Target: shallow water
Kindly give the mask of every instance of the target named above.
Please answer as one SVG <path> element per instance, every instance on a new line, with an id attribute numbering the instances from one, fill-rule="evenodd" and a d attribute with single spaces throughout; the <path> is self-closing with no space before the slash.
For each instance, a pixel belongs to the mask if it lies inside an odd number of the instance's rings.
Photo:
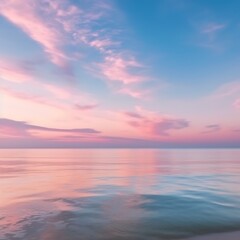
<path id="1" fill-rule="evenodd" d="M 218 233 L 240 231 L 240 150 L 194 150 L 165 150 L 147 149 L 141 150 L 131 149 L 88 149 L 84 150 L 70 149 L 12 149 L 10 150 L 0 150 L 0 240 L 7 240 L 116 240 L 139 240 L 184 239 Z"/>

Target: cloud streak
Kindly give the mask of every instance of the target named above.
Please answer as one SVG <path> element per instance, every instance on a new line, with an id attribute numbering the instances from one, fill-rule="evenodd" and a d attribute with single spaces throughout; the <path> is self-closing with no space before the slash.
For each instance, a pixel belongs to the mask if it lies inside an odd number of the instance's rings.
<path id="1" fill-rule="evenodd" d="M 235 95 L 240 93 L 240 81 L 232 81 L 234 82 L 229 82 L 222 85 L 212 94 L 212 97 L 217 98 L 221 98 Z"/>
<path id="2" fill-rule="evenodd" d="M 0 93 L 5 94 L 12 97 L 23 100 L 33 103 L 40 104 L 47 106 L 53 107 L 59 109 L 66 109 L 69 107 L 65 104 L 62 104 L 58 101 L 53 100 L 43 96 L 36 95 L 29 93 L 14 90 L 9 88 L 1 87 L 0 88 Z"/>
<path id="3" fill-rule="evenodd" d="M 205 126 L 205 127 L 207 130 L 201 133 L 212 133 L 217 132 L 221 130 L 221 126 L 218 124 L 213 124 L 209 125 Z"/>
<path id="4" fill-rule="evenodd" d="M 226 24 L 220 24 L 218 23 L 210 22 L 206 24 L 202 27 L 202 31 L 200 31 L 204 34 L 214 34 L 219 31 L 225 28 L 226 26 Z"/>
<path id="5" fill-rule="evenodd" d="M 34 131 L 40 132 L 57 133 L 68 133 L 81 134 L 79 135 L 86 134 L 97 134 L 101 132 L 91 128 L 76 128 L 72 129 L 43 127 L 42 126 L 34 125 L 28 123 L 23 121 L 18 121 L 10 119 L 2 118 L 0 118 L 0 132 L 2 136 L 25 137 L 23 136 L 34 136 Z"/>
<path id="6" fill-rule="evenodd" d="M 91 110 L 97 107 L 99 105 L 95 104 L 85 104 L 87 105 L 81 104 L 75 104 L 75 108 L 78 110 L 83 111 Z"/>
<path id="7" fill-rule="evenodd" d="M 62 22 L 59 21 L 60 18 L 69 16 L 69 17 L 77 11 L 77 9 L 70 5 L 69 6 L 65 5 L 66 9 L 63 9 L 64 1 L 53 1 L 43 0 L 39 1 L 33 0 L 26 0 L 23 5 L 22 0 L 3 0 L 0 4 L 0 14 L 2 15 L 11 22 L 18 27 L 24 32 L 32 39 L 38 43 L 43 47 L 44 51 L 49 57 L 51 62 L 63 68 L 67 68 L 69 58 L 64 50 L 64 46 L 68 40 L 68 36 L 65 35 L 66 31 Z"/>
<path id="8" fill-rule="evenodd" d="M 216 21 L 204 21 L 202 22 L 197 24 L 196 28 L 197 28 L 198 41 L 197 39 L 198 45 L 199 45 L 202 47 L 210 48 L 216 50 L 218 50 L 220 46 L 220 43 L 218 37 L 222 31 L 227 28 L 227 24 L 223 23 L 220 23 Z"/>
<path id="9" fill-rule="evenodd" d="M 33 81 L 34 79 L 34 70 L 25 64 L 21 63 L 21 64 L 17 62 L 12 60 L 0 58 L 0 78 L 4 79 L 11 82 L 19 83 L 23 83 L 29 81 Z"/>

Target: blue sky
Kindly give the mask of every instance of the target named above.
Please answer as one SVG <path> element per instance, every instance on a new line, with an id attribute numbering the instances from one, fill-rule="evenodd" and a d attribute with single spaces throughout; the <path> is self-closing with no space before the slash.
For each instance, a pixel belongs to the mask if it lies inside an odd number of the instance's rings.
<path id="1" fill-rule="evenodd" d="M 146 1 L 133 1 L 119 0 L 116 4 L 122 9 L 131 27 L 135 39 L 139 40 L 136 44 L 142 56 L 147 56 L 147 60 L 151 61 L 151 66 L 157 74 L 162 75 L 174 84 L 181 84 L 185 84 L 197 86 L 196 94 L 200 94 L 210 90 L 223 82 L 230 81 L 234 78 L 239 78 L 239 67 L 236 63 L 239 59 L 239 46 L 238 39 L 240 35 L 239 28 L 239 18 L 237 10 L 240 4 L 239 1 L 231 1 L 231 4 L 227 4 L 226 1 L 192 1 L 188 0 L 178 1 Z M 226 71 L 218 71 L 224 67 Z"/>
<path id="2" fill-rule="evenodd" d="M 26 147 L 45 147 L 50 143 L 54 146 L 91 146 L 117 147 L 135 146 L 186 146 L 240 146 L 240 67 L 240 18 L 238 12 L 240 2 L 236 0 L 229 2 L 221 0 L 130 0 L 98 1 L 43 0 L 37 1 L 3 0 L 0 4 L 1 37 L 0 42 L 0 88 L 1 114 L 0 147 L 12 147 L 20 145 Z M 88 133 L 79 129 L 92 129 Z"/>

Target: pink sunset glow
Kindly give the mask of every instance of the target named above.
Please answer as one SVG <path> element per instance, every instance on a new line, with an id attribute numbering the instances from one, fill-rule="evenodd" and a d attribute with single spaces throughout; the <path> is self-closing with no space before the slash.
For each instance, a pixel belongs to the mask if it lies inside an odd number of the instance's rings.
<path id="1" fill-rule="evenodd" d="M 53 1 L 44 0 L 38 1 L 27 0 L 23 3 L 19 0 L 3 0 L 0 4 L 0 14 L 3 27 L 6 31 L 3 53 L 0 57 L 1 99 L 1 114 L 0 147 L 44 147 L 50 144 L 55 147 L 131 147 L 200 146 L 237 146 L 240 140 L 239 128 L 240 110 L 240 84 L 237 71 L 230 76 L 219 71 L 209 77 L 201 72 L 211 72 L 208 65 L 204 70 L 191 62 L 186 68 L 180 55 L 174 52 L 157 33 L 152 37 L 141 33 L 141 28 L 127 17 L 119 6 L 109 1 L 92 2 L 88 4 L 71 2 L 67 0 Z M 215 59 L 212 63 L 212 70 L 217 68 L 217 54 L 224 54 L 224 51 L 216 53 L 215 49 L 220 49 L 220 34 L 228 28 L 229 24 L 223 20 L 196 21 L 188 38 L 197 40 L 186 47 L 188 40 L 182 43 L 191 57 L 201 48 L 206 48 L 204 54 Z M 166 29 L 162 26 L 162 37 L 166 36 Z M 178 44 L 176 38 L 173 43 L 176 48 Z M 159 46 L 152 42 L 158 39 Z M 192 83 L 203 82 L 202 86 Z M 17 40 L 10 37 L 13 33 Z M 18 45 L 14 45 L 14 41 L 18 41 Z"/>

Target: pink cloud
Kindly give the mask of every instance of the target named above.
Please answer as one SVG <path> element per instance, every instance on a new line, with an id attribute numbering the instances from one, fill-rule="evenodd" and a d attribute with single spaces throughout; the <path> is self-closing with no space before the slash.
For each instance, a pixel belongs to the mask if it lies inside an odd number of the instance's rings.
<path id="1" fill-rule="evenodd" d="M 101 52 L 105 52 L 106 50 L 106 48 L 112 47 L 118 45 L 118 43 L 113 41 L 114 40 L 106 39 L 96 39 L 87 43 L 90 45 L 90 46 L 95 48 Z"/>
<path id="2" fill-rule="evenodd" d="M 47 84 L 43 83 L 45 84 L 42 84 L 45 89 L 49 92 L 51 93 L 58 98 L 63 99 L 69 99 L 71 96 L 71 91 L 69 89 L 65 89 L 65 88 L 54 85 Z"/>
<path id="3" fill-rule="evenodd" d="M 145 119 L 145 117 L 138 113 L 134 112 L 133 112 L 128 111 L 124 113 L 125 115 L 132 118 L 141 119 Z"/>
<path id="4" fill-rule="evenodd" d="M 229 82 L 222 85 L 211 95 L 215 98 L 219 98 L 231 96 L 236 94 L 240 93 L 240 81 L 232 81 L 234 82 Z"/>
<path id="5" fill-rule="evenodd" d="M 210 133 L 217 132 L 221 130 L 221 126 L 218 124 L 210 124 L 212 125 L 207 125 L 206 128 L 207 130 L 201 133 Z"/>
<path id="6" fill-rule="evenodd" d="M 125 112 L 124 114 L 127 118 L 127 123 L 131 126 L 135 128 L 140 128 L 141 130 L 156 136 L 167 136 L 169 135 L 169 131 L 183 129 L 189 127 L 189 123 L 187 120 L 183 119 L 166 116 L 157 114 L 158 113 L 150 112 L 148 115 L 146 110 L 138 109 L 137 108 L 137 112 Z"/>
<path id="7" fill-rule="evenodd" d="M 105 53 L 105 58 L 104 56 L 105 62 L 97 64 L 97 68 L 100 72 L 100 74 L 94 71 L 96 76 L 99 77 L 99 76 L 109 84 L 113 92 L 119 93 L 125 95 L 127 95 L 133 98 L 140 99 L 146 99 L 151 91 L 151 86 L 144 86 L 144 83 L 150 82 L 151 78 L 147 76 L 144 72 L 146 68 L 141 64 L 132 56 L 128 54 L 124 55 L 112 53 Z"/>
<path id="8" fill-rule="evenodd" d="M 236 108 L 240 108 L 240 100 L 239 96 L 240 92 L 240 83 L 239 81 L 236 81 L 232 82 L 226 83 L 217 88 L 210 96 L 210 98 L 217 99 L 227 99 L 232 102 L 233 100 L 233 102 L 232 106 Z"/>
<path id="9" fill-rule="evenodd" d="M 96 129 L 88 128 L 82 128 L 66 129 L 52 128 L 48 127 L 44 127 L 36 125 L 28 124 L 27 122 L 21 121 L 12 120 L 10 119 L 0 118 L 0 134 L 3 136 L 24 137 L 22 136 L 34 136 L 36 131 L 39 132 L 44 132 L 67 133 L 71 133 L 79 135 L 92 134 L 96 134 L 101 132 L 94 130 Z"/>
<path id="10" fill-rule="evenodd" d="M 0 59 L 0 78 L 1 78 L 9 82 L 18 83 L 23 83 L 28 82 L 34 86 L 38 88 L 44 89 L 48 92 L 52 94 L 56 97 L 60 99 L 66 99 L 72 97 L 71 90 L 68 86 L 58 86 L 55 84 L 51 84 L 44 81 L 35 73 L 35 70 L 33 66 L 27 62 L 7 59 Z M 15 95 L 20 97 L 21 94 L 16 94 L 15 92 Z M 1 90 L 3 91 L 4 89 L 2 86 Z M 26 99 L 27 98 L 27 94 L 25 94 Z M 24 97 L 22 93 L 22 98 Z"/>
<path id="11" fill-rule="evenodd" d="M 139 89 L 137 90 L 131 88 L 131 86 L 129 86 L 121 88 L 118 92 L 122 94 L 128 95 L 134 98 L 140 99 L 144 99 L 149 92 L 149 91 Z"/>
<path id="12" fill-rule="evenodd" d="M 67 110 L 75 112 L 79 111 L 85 111 L 94 109 L 99 105 L 92 99 L 91 98 L 83 95 L 79 98 L 78 96 L 75 100 L 71 98 L 70 92 L 66 91 L 63 89 L 56 87 L 56 89 L 55 90 L 55 86 L 47 85 L 47 90 L 49 86 L 52 91 L 49 91 L 54 94 L 50 99 L 48 95 L 42 95 L 44 94 L 39 95 L 33 94 L 26 92 L 19 91 L 12 89 L 4 87 L 0 87 L 0 93 L 19 99 L 32 103 L 40 104 L 46 106 L 52 107 L 58 109 L 66 111 Z M 72 101 L 68 103 L 61 100 L 65 100 L 68 99 Z M 85 104 L 74 103 L 75 101 L 84 103 Z M 46 85 L 43 85 L 43 89 L 45 89 Z"/>
<path id="13" fill-rule="evenodd" d="M 164 118 L 158 122 L 152 122 L 150 128 L 153 134 L 157 135 L 161 135 L 168 136 L 170 130 L 178 130 L 183 129 L 189 127 L 189 123 L 187 120 L 183 119 L 165 118 Z"/>
<path id="14" fill-rule="evenodd" d="M 91 110 L 97 107 L 99 105 L 95 104 L 87 104 L 89 105 L 85 104 L 87 105 L 81 104 L 75 104 L 75 108 L 78 110 L 83 111 Z"/>
<path id="15" fill-rule="evenodd" d="M 65 38 L 61 31 L 58 23 L 55 18 L 57 14 L 56 9 L 52 8 L 52 5 L 47 2 L 49 1 L 37 1 L 25 0 L 24 3 L 20 0 L 3 0 L 0 5 L 1 9 L 1 14 L 5 17 L 11 22 L 16 25 L 20 28 L 34 40 L 40 44 L 44 49 L 45 52 L 49 55 L 52 62 L 57 65 L 61 66 L 65 66 L 68 58 L 62 49 L 63 43 Z"/>
<path id="16" fill-rule="evenodd" d="M 27 93 L 26 92 L 22 92 L 7 88 L 1 87 L 0 88 L 0 92 L 4 94 L 6 94 L 12 97 L 24 100 L 29 102 L 33 102 L 39 104 L 45 105 L 56 108 L 61 109 L 66 109 L 68 105 L 62 104 L 57 101 L 52 100 L 43 96 L 36 95 Z"/>
<path id="17" fill-rule="evenodd" d="M 99 24 L 99 20 L 107 21 L 106 17 L 113 17 L 111 14 L 114 12 L 110 5 L 105 3 L 101 5 L 99 9 L 98 7 L 95 11 L 84 13 L 80 20 L 83 23 L 81 28 L 75 31 L 74 36 L 76 43 L 83 43 L 89 47 L 93 48 L 99 53 L 102 58 L 94 67 L 95 69 L 97 68 L 99 72 L 93 71 L 98 77 L 101 76 L 105 80 L 111 82 L 115 82 L 120 84 L 121 90 L 118 90 L 117 92 L 128 95 L 135 98 L 142 98 L 146 91 L 136 90 L 131 86 L 126 87 L 126 85 L 139 83 L 145 81 L 150 78 L 144 74 L 145 68 L 142 63 L 139 62 L 134 55 L 127 50 L 121 47 L 123 42 L 118 39 L 118 35 L 119 31 L 116 26 L 112 27 L 116 29 L 114 32 L 113 30 L 109 31 L 103 23 L 103 25 Z M 96 21 L 98 24 L 98 29 L 95 28 Z M 117 16 L 113 16 L 116 18 Z M 95 5 L 98 6 L 99 4 Z"/>
<path id="18" fill-rule="evenodd" d="M 23 82 L 30 81 L 34 80 L 34 74 L 32 69 L 23 65 L 20 64 L 15 61 L 6 59 L 0 59 L 0 78 L 7 80 L 7 81 L 19 83 Z"/>
<path id="19" fill-rule="evenodd" d="M 8 59 L 0 59 L 0 78 L 6 80 L 6 86 L 2 85 L 0 88 L 0 92 L 10 95 L 17 98 L 55 107 L 64 109 L 68 106 L 62 103 L 53 99 L 65 100 L 69 100 L 75 102 L 80 102 L 91 106 L 96 105 L 96 101 L 86 93 L 84 93 L 72 87 L 64 85 L 57 85 L 57 83 L 48 83 L 36 75 L 34 67 L 30 66 L 23 61 L 21 62 Z M 23 86 L 20 84 L 28 82 L 28 87 L 32 86 L 32 90 L 33 89 L 43 90 L 45 94 L 33 94 L 28 91 L 13 90 Z M 51 94 L 51 98 L 44 96 Z M 16 83 L 14 85 L 10 83 L 10 82 Z"/>
<path id="20" fill-rule="evenodd" d="M 22 30 L 32 39 L 41 45 L 45 52 L 49 57 L 50 61 L 63 69 L 69 74 L 73 75 L 70 61 L 75 60 L 82 48 L 86 46 L 96 50 L 102 59 L 97 64 L 99 73 L 98 74 L 108 81 L 113 82 L 117 82 L 121 84 L 121 90 L 116 92 L 123 93 L 135 98 L 141 98 L 145 94 L 140 90 L 137 91 L 125 86 L 129 84 L 134 84 L 145 81 L 149 79 L 143 72 L 144 68 L 142 64 L 128 50 L 121 47 L 123 42 L 118 39 L 119 29 L 116 24 L 110 27 L 117 29 L 113 31 L 107 28 L 105 23 L 108 21 L 108 18 L 117 17 L 117 13 L 108 2 L 94 2 L 87 7 L 80 3 L 81 7 L 76 6 L 65 0 L 54 1 L 46 0 L 26 0 L 23 5 L 22 0 L 2 0 L 0 4 L 0 14 Z M 64 50 L 67 46 L 71 46 L 72 50 L 69 54 Z"/>
<path id="21" fill-rule="evenodd" d="M 134 69 L 135 71 L 141 67 L 141 65 L 135 60 L 130 58 L 128 59 L 118 55 L 110 55 L 112 56 L 107 56 L 105 57 L 105 61 L 100 67 L 104 76 L 108 79 L 112 81 L 118 81 L 123 83 L 124 84 L 135 83 L 140 82 L 146 80 L 146 78 L 140 74 L 134 73 Z"/>

